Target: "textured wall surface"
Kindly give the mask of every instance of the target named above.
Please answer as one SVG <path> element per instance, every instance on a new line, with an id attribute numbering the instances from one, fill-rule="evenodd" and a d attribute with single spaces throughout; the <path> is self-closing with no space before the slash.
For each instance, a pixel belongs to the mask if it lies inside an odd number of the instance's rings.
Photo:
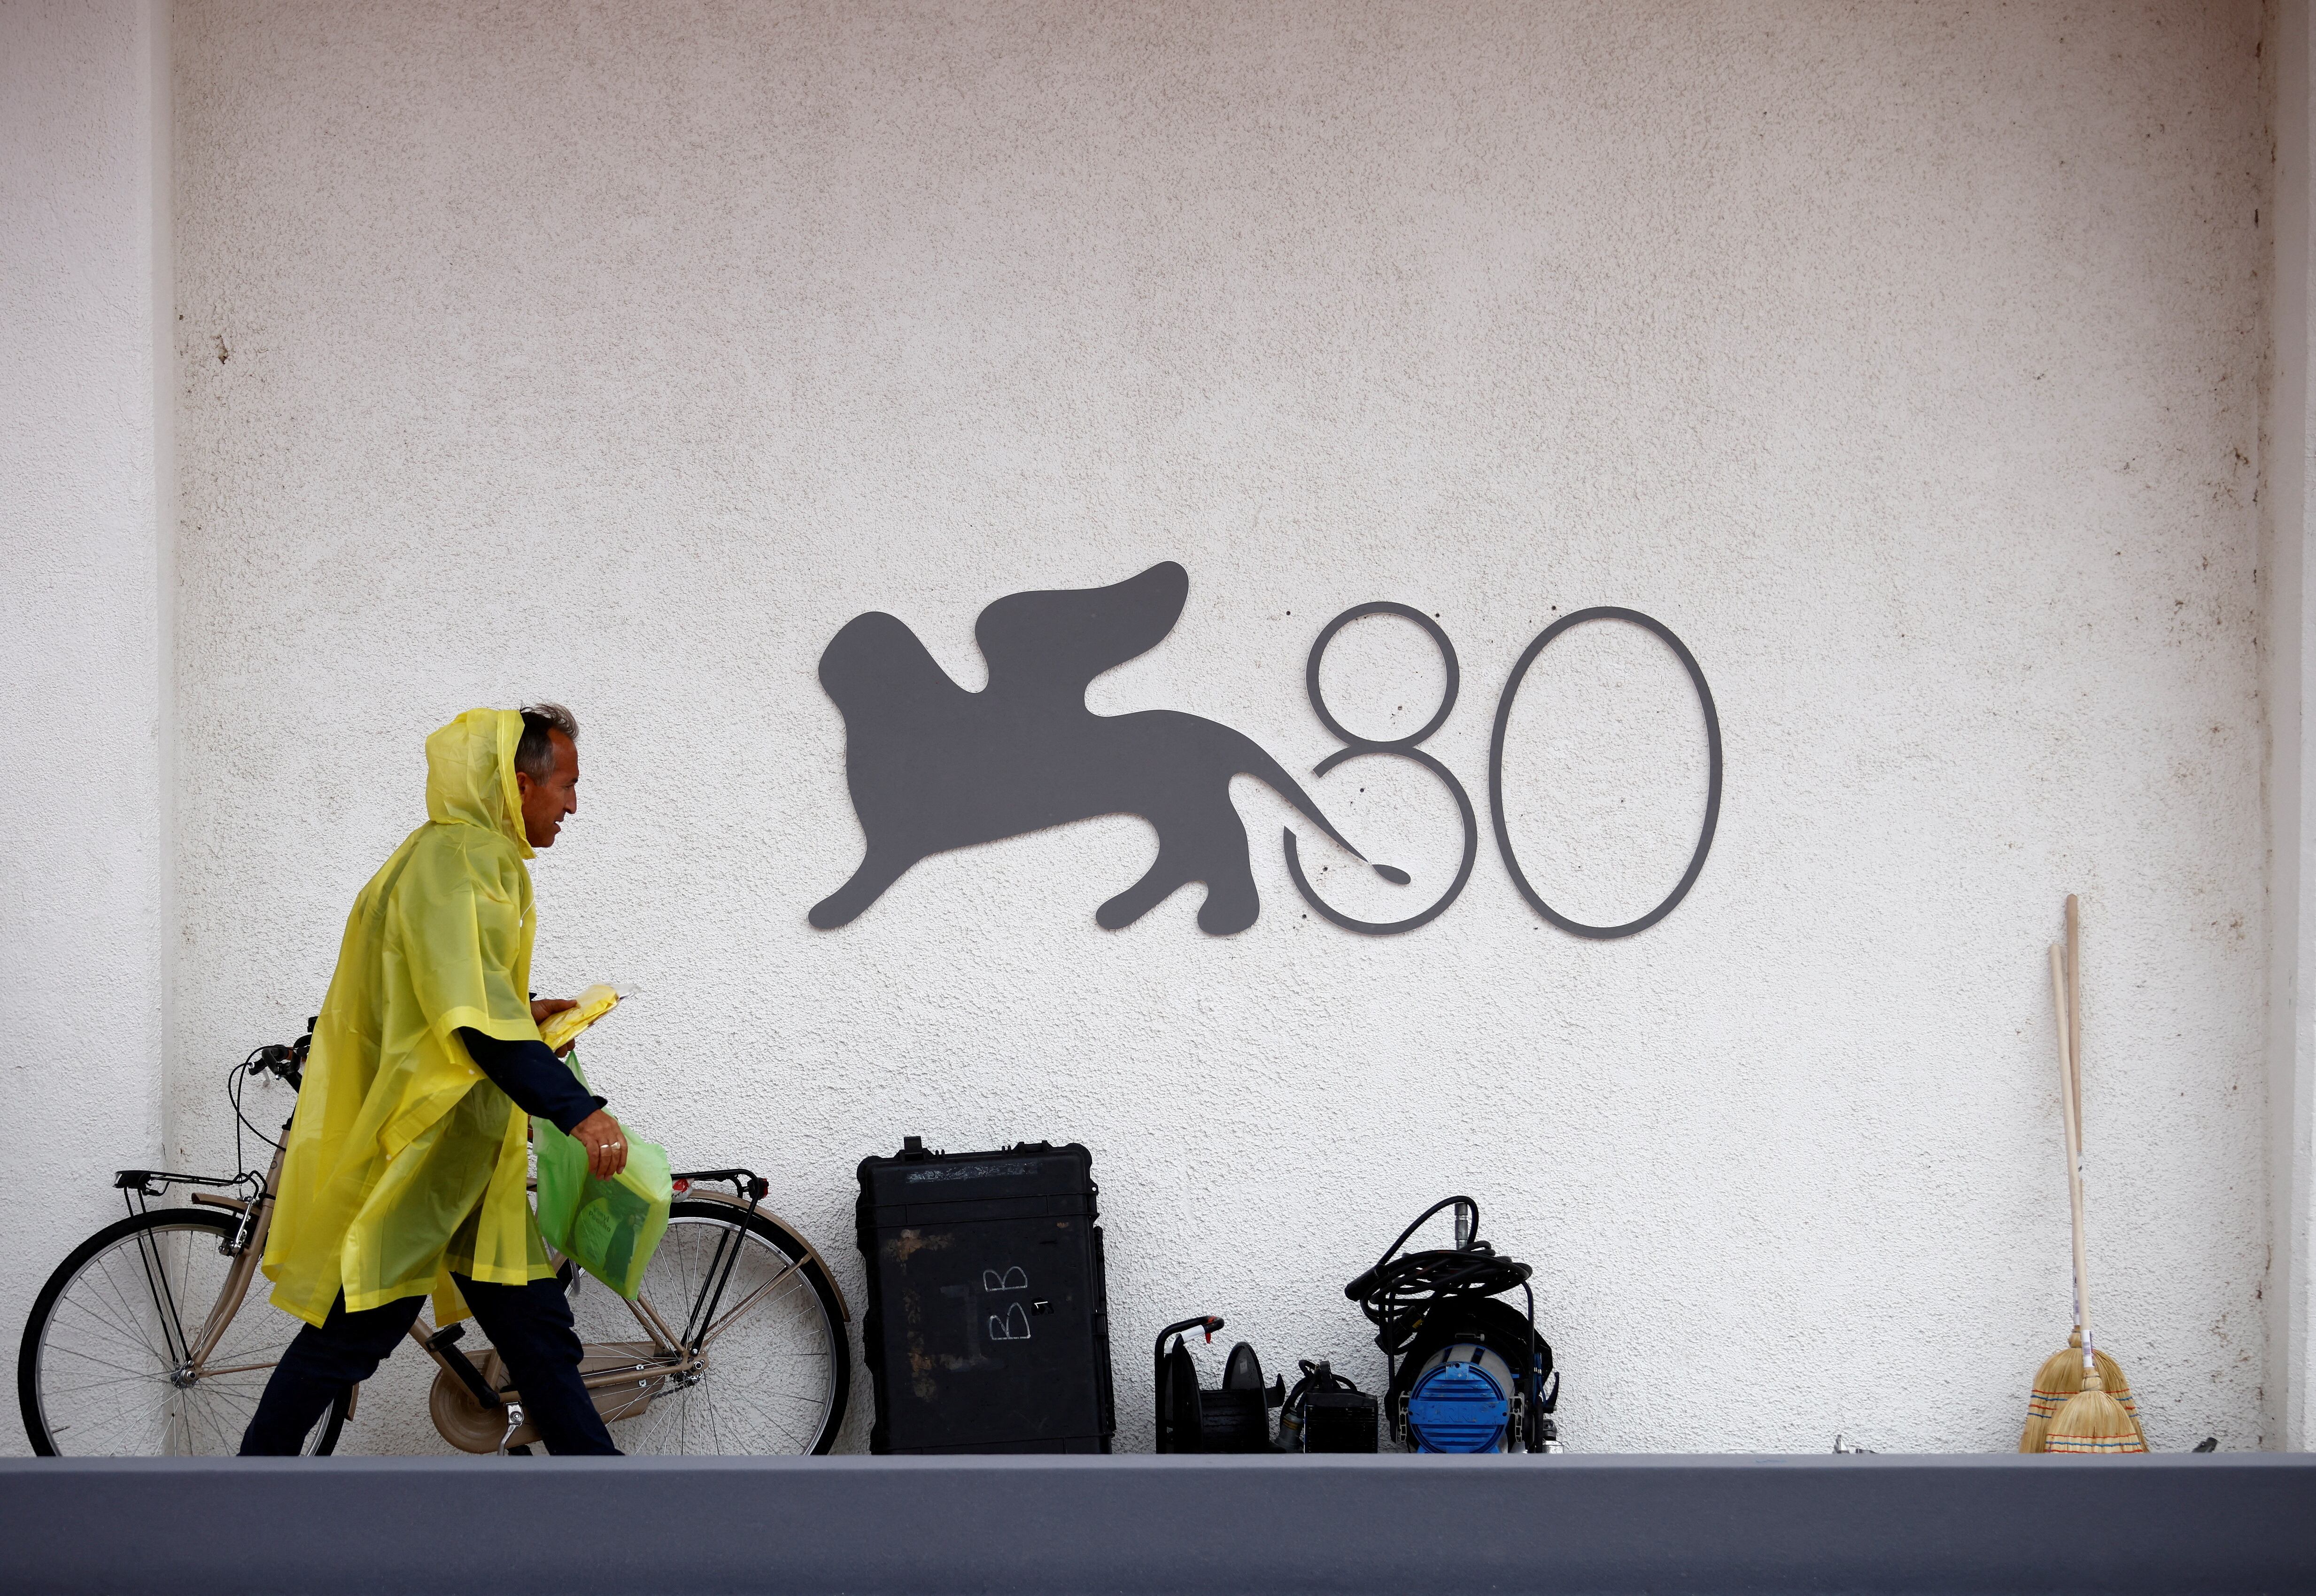
<path id="1" fill-rule="evenodd" d="M 12 1392 L 22 1317 L 40 1282 L 75 1241 L 120 1210 L 111 1171 L 155 1159 L 163 1142 L 164 898 L 161 538 L 157 535 L 153 79 L 156 41 L 148 5 L 26 3 L 0 6 L 0 318 L 10 349 L 0 367 L 0 1005 L 9 1016 L 0 1087 L 11 1107 L 13 1183 L 20 1198 L 9 1242 L 0 1252 L 0 1377 Z M 24 1450 L 20 1430 L 0 1424 L 0 1450 Z"/>
<path id="2" fill-rule="evenodd" d="M 2276 154 L 2270 225 L 2274 236 L 2262 508 L 2267 541 L 2262 558 L 2270 620 L 2263 638 L 2269 728 L 2270 911 L 2268 1147 L 2271 1237 L 2270 1265 L 2263 1299 L 2269 1335 L 2266 1394 L 2275 1442 L 2299 1450 L 2311 1446 L 2309 1309 L 2316 1300 L 2310 1276 L 2311 1212 L 2316 1202 L 2316 848 L 2310 710 L 2316 705 L 2309 683 L 2316 661 L 2308 603 L 2310 476 L 2316 468 L 2316 431 L 2311 429 L 2311 297 L 2316 287 L 2316 252 L 2311 249 L 2310 173 L 2316 164 L 2308 101 L 2316 63 L 2308 5 L 2279 5 L 2262 62 L 2274 81 L 2272 125 Z"/>
<path id="3" fill-rule="evenodd" d="M 1562 1429 L 1577 1450 L 1998 1449 L 2014 1443 L 2029 1373 L 2066 1335 L 2069 1264 L 2044 948 L 2069 889 L 2087 902 L 2087 1065 L 2100 1308 L 2159 1447 L 2260 1440 L 2264 918 L 2256 486 L 2267 173 L 2255 6 L 1498 6 L 262 5 L 186 0 L 178 15 L 183 1087 L 176 1157 L 216 1160 L 229 1139 L 214 1073 L 316 1006 L 352 894 L 420 813 L 423 734 L 468 705 L 562 696 L 585 723 L 583 810 L 538 865 L 542 990 L 611 977 L 645 989 L 590 1049 L 614 1106 L 685 1159 L 751 1161 L 857 1290 L 851 1166 L 913 1131 L 953 1149 L 1046 1136 L 1093 1148 L 1109 1231 L 1122 1446 L 1148 1445 L 1147 1336 L 1191 1311 L 1222 1312 L 1276 1365 L 1322 1354 L 1368 1381 L 1382 1364 L 1338 1288 L 1433 1198 L 1472 1192 L 1495 1241 L 1537 1264 L 1542 1319 L 1568 1370 Z M 1572 607 L 1627 604 L 1677 628 L 1709 673 L 1728 742 L 1719 839 L 1688 903 L 1641 937 L 1590 943 L 1542 924 L 1487 843 L 1463 900 L 1420 933 L 1367 940 L 1305 914 L 1278 857 L 1284 803 L 1240 781 L 1264 913 L 1242 936 L 1201 935 L 1193 888 L 1117 935 L 1091 917 L 1149 863 L 1148 828 L 1107 819 L 928 860 L 841 932 L 804 921 L 860 857 L 820 649 L 857 612 L 889 609 L 967 687 L 983 681 L 972 619 L 1005 592 L 1109 582 L 1167 557 L 1189 568 L 1189 609 L 1161 647 L 1094 684 L 1098 709 L 1183 708 L 1239 726 L 1300 774 L 1335 747 L 1303 698 L 1305 652 L 1328 616 L 1380 597 L 1435 613 L 1459 649 L 1465 694 L 1430 744 L 1482 805 L 1494 696 L 1526 641 Z M 1531 877 L 1573 914 L 1629 918 L 1678 879 L 1703 802 L 1700 717 L 1672 656 L 1642 633 L 1603 625 L 1554 646 L 1517 705 L 1506 803 Z M 1328 892 L 1370 917 L 1429 900 L 1456 861 L 1453 802 L 1406 761 L 1374 759 L 1314 785 L 1354 841 L 1416 878 L 1390 889 L 1296 821 Z M 1430 714 L 1440 669 L 1412 625 L 1371 620 L 1342 634 L 1323 678 L 1346 723 L 1395 735 Z M 423 1448 L 409 1359 L 365 1401 L 349 1446 Z"/>

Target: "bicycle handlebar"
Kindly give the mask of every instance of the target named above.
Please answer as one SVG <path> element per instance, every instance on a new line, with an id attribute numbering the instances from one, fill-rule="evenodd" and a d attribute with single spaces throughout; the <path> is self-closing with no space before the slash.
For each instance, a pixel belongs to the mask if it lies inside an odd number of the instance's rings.
<path id="1" fill-rule="evenodd" d="M 303 1068 L 310 1050 L 318 1017 L 308 1017 L 305 1032 L 293 1045 L 272 1044 L 255 1049 L 245 1062 L 245 1068 L 254 1073 L 261 1072 L 273 1075 L 296 1088 L 302 1086 Z"/>
<path id="2" fill-rule="evenodd" d="M 290 1046 L 275 1044 L 259 1048 L 252 1056 L 249 1066 L 253 1070 L 274 1075 L 285 1080 L 293 1080 L 300 1073 L 296 1050 Z"/>

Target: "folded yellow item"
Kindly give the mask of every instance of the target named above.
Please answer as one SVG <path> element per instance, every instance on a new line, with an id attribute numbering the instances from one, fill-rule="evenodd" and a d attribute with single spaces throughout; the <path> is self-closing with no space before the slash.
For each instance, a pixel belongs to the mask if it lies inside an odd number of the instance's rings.
<path id="1" fill-rule="evenodd" d="M 539 1027 L 541 1040 L 552 1050 L 559 1051 L 598 1019 L 611 1010 L 619 1000 L 621 994 L 610 985 L 598 984 L 590 987 L 579 994 L 576 999 L 577 1006 L 551 1015 Z"/>

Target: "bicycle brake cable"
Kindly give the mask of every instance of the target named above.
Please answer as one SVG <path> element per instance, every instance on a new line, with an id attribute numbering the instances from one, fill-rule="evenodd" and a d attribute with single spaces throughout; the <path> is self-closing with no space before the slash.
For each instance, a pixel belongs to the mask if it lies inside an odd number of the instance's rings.
<path id="1" fill-rule="evenodd" d="M 243 1129 L 246 1128 L 248 1131 L 279 1151 L 283 1147 L 247 1120 L 242 1107 L 242 1094 L 246 1078 L 256 1071 L 258 1060 L 265 1050 L 261 1048 L 252 1051 L 241 1063 L 228 1070 L 227 1095 L 236 1117 L 236 1164 L 242 1178 L 246 1179 L 251 1175 L 244 1157 Z"/>

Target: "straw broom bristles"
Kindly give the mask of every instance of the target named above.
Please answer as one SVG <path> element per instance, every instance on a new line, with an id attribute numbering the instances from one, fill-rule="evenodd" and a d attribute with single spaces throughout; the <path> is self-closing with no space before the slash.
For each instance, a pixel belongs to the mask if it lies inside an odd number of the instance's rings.
<path id="1" fill-rule="evenodd" d="M 2105 1377 L 2098 1360 L 2087 1258 L 2080 1157 L 2080 1127 L 2074 1094 L 2077 1088 L 2064 954 L 2055 943 L 2049 953 L 2058 1024 L 2076 1286 L 2083 1345 L 2080 1389 L 2049 1419 L 2042 1450 L 2049 1453 L 2120 1454 L 2146 1451 L 2133 1414 L 2105 1390 Z"/>
<path id="2" fill-rule="evenodd" d="M 2082 1374 L 2084 1388 L 2066 1401 L 2051 1421 L 2042 1450 L 2052 1453 L 2101 1454 L 2144 1453 L 2148 1450 L 2140 1434 L 2133 1414 L 2100 1388 L 2100 1375 L 2095 1367 Z"/>
<path id="3" fill-rule="evenodd" d="M 2026 1420 L 2018 1450 L 2023 1453 L 2043 1452 L 2050 1422 L 2068 1399 L 2081 1390 L 2083 1371 L 2080 1329 L 2077 1327 L 2071 1334 L 2068 1346 L 2047 1358 L 2034 1379 Z M 2121 1367 L 2105 1350 L 2094 1351 L 2104 1389 L 2120 1404 L 2138 1428 L 2135 1405 Z"/>

